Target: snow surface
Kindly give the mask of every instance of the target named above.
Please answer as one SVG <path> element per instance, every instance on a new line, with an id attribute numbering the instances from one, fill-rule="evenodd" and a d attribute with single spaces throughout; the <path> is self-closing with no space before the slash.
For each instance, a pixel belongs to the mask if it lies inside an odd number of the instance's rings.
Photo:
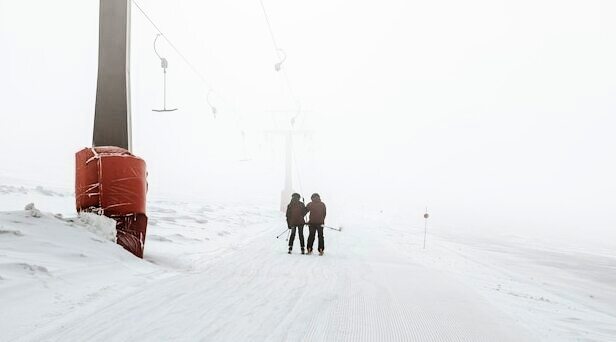
<path id="1" fill-rule="evenodd" d="M 105 216 L 87 212 L 80 212 L 78 215 L 78 220 L 69 219 L 71 223 L 77 221 L 82 223 L 84 228 L 89 231 L 108 241 L 115 242 L 117 241 L 116 221 L 112 219 Z"/>
<path id="2" fill-rule="evenodd" d="M 359 215 L 336 223 L 344 223 L 344 231 L 325 230 L 326 256 L 300 256 L 297 243 L 293 254 L 287 256 L 284 237 L 274 238 L 285 229 L 282 215 L 269 207 L 188 202 L 151 198 L 148 207 L 149 223 L 144 260 L 137 259 L 107 238 L 94 234 L 108 231 L 109 226 L 93 217 L 79 218 L 73 211 L 74 199 L 68 191 L 32 185 L 0 185 L 0 341 L 168 341 L 500 341 L 616 341 L 616 250 L 583 249 L 562 243 L 552 245 L 518 236 L 492 240 L 431 228 L 426 249 L 422 249 L 423 228 L 407 227 L 404 223 Z M 26 203 L 36 203 L 35 207 L 23 211 Z M 31 214 L 38 206 L 40 217 Z"/>

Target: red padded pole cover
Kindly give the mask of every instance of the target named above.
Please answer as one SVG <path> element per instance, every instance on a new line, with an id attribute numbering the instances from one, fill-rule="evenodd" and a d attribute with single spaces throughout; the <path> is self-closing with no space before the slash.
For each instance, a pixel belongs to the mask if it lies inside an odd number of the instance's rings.
<path id="1" fill-rule="evenodd" d="M 76 167 L 75 194 L 77 211 L 96 211 L 116 220 L 117 236 L 117 242 L 136 256 L 142 257 L 147 225 L 146 206 L 147 180 L 147 174 L 145 161 L 135 156 L 128 151 L 118 147 L 96 147 L 92 148 L 86 148 L 76 153 Z"/>

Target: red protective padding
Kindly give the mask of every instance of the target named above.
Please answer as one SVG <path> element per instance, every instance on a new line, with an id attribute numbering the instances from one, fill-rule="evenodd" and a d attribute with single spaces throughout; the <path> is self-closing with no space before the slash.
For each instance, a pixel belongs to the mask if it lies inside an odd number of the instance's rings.
<path id="1" fill-rule="evenodd" d="M 147 223 L 148 219 L 145 214 L 138 214 L 134 215 L 117 217 L 111 217 L 117 221 L 116 229 L 117 227 L 117 243 L 136 256 L 143 258 L 144 245 L 146 236 Z"/>
<path id="2" fill-rule="evenodd" d="M 146 194 L 147 190 L 146 173 L 146 166 L 143 160 L 134 156 L 118 155 L 111 155 L 100 158 L 101 167 L 100 178 L 99 178 L 101 193 L 100 199 L 103 210 L 106 215 L 122 215 L 132 213 L 146 213 Z"/>
<path id="3" fill-rule="evenodd" d="M 145 161 L 133 155 L 126 150 L 116 147 L 96 147 L 83 149 L 76 154 L 76 205 L 78 211 L 89 210 L 93 208 L 102 209 L 102 213 L 108 216 L 134 214 L 138 213 L 145 214 L 146 210 L 146 198 L 147 186 Z"/>
<path id="4" fill-rule="evenodd" d="M 92 208 L 100 208 L 100 201 L 98 163 L 96 160 L 91 160 L 94 155 L 94 151 L 91 149 L 84 149 L 76 153 L 76 167 L 75 190 L 76 208 L 78 212 Z"/>
<path id="5" fill-rule="evenodd" d="M 76 169 L 75 194 L 77 211 L 92 211 L 101 213 L 116 220 L 117 242 L 126 249 L 138 257 L 143 257 L 143 253 L 147 224 L 146 208 L 147 176 L 145 162 L 124 149 L 117 147 L 97 147 L 93 148 L 86 148 L 76 153 Z"/>

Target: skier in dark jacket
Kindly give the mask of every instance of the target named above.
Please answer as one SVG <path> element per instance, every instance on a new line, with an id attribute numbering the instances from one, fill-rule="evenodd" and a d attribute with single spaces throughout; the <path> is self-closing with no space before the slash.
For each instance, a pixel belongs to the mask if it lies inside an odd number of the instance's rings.
<path id="1" fill-rule="evenodd" d="M 288 227 L 291 231 L 289 242 L 289 246 L 288 253 L 291 254 L 294 242 L 295 235 L 297 230 L 299 233 L 299 240 L 301 249 L 301 253 L 304 254 L 305 252 L 303 229 L 305 224 L 304 217 L 307 212 L 306 208 L 303 202 L 299 201 L 301 196 L 297 193 L 294 193 L 289 204 L 288 204 L 286 212 L 286 216 Z"/>
<path id="2" fill-rule="evenodd" d="M 307 248 L 308 254 L 312 253 L 313 246 L 315 237 L 315 233 L 319 232 L 318 233 L 318 251 L 321 256 L 324 252 L 324 243 L 323 228 L 324 222 L 326 215 L 326 208 L 325 204 L 321 200 L 319 194 L 315 193 L 311 196 L 311 202 L 305 207 L 310 214 L 308 223 L 309 229 L 309 235 L 307 244 Z"/>

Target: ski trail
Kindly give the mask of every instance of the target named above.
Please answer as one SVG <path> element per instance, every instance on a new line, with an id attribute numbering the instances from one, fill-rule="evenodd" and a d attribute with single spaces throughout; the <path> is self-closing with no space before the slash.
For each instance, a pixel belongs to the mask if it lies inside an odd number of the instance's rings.
<path id="1" fill-rule="evenodd" d="M 531 340 L 519 326 L 465 286 L 447 275 L 417 264 L 390 246 L 390 238 L 373 228 L 357 226 L 340 233 L 331 231 L 326 233 L 326 256 L 286 254 L 286 241 L 274 238 L 279 226 L 273 223 L 254 231 L 253 235 L 202 268 L 149 282 L 145 288 L 133 287 L 113 296 L 101 296 L 54 320 L 41 324 L 38 329 L 18 340 L 64 341 L 69 340 L 108 341 L 142 340 L 207 341 L 219 340 L 240 341 L 396 341 L 410 340 L 433 341 L 526 341 Z"/>

